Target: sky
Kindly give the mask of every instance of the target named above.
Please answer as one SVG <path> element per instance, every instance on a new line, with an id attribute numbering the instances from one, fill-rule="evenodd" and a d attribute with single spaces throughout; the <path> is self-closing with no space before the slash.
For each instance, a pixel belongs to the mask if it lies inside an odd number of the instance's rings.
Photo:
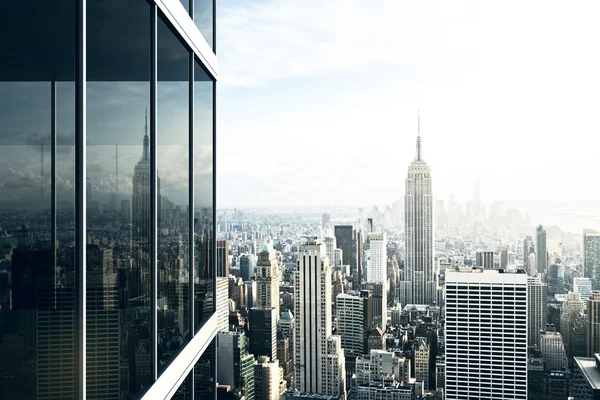
<path id="1" fill-rule="evenodd" d="M 600 200 L 600 187 L 596 179 L 600 123 L 600 54 L 598 50 L 600 2 L 517 1 L 489 2 L 474 1 L 328 0 L 221 0 L 217 12 L 217 46 L 219 66 L 217 101 L 217 194 L 219 207 L 334 206 L 388 204 L 403 196 L 408 164 L 414 159 L 418 109 L 420 113 L 424 158 L 432 168 L 434 196 L 445 201 L 452 192 L 458 201 L 471 200 L 474 180 L 480 177 L 482 200 L 552 201 Z"/>

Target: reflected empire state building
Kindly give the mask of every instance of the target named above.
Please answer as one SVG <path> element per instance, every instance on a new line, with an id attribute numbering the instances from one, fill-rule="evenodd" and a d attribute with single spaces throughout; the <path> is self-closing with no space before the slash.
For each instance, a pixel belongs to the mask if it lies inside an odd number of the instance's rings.
<path id="1" fill-rule="evenodd" d="M 148 130 L 147 110 L 146 108 L 144 135 L 143 140 L 143 152 L 140 159 L 134 168 L 133 181 L 132 206 L 132 232 L 134 236 L 142 240 L 143 243 L 147 244 L 150 236 L 150 222 L 149 218 L 151 207 L 150 201 L 151 197 L 150 157 Z"/>

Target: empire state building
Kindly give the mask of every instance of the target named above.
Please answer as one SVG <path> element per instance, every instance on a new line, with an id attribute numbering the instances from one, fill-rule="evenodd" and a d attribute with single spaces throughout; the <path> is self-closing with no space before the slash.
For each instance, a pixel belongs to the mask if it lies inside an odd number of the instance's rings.
<path id="1" fill-rule="evenodd" d="M 143 139 L 143 152 L 140 159 L 134 168 L 133 181 L 132 206 L 132 230 L 134 237 L 138 237 L 143 242 L 148 242 L 150 235 L 151 207 L 150 203 L 151 197 L 150 157 L 147 117 L 147 112 L 146 110 L 145 127 L 145 131 Z"/>
<path id="2" fill-rule="evenodd" d="M 404 279 L 400 282 L 399 295 L 402 304 L 434 304 L 436 300 L 437 281 L 434 269 L 433 236 L 433 212 L 432 181 L 430 168 L 423 159 L 420 132 L 420 118 L 419 118 L 416 148 L 416 156 L 413 162 L 409 165 L 405 185 L 405 268 Z"/>

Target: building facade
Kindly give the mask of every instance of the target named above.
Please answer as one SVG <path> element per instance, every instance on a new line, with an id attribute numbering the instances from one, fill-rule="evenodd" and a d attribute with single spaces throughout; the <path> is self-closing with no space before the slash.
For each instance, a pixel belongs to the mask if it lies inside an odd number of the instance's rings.
<path id="1" fill-rule="evenodd" d="M 528 328 L 528 346 L 539 345 L 539 339 L 540 331 L 545 329 L 547 322 L 547 296 L 548 298 L 547 284 L 541 281 L 540 275 L 533 277 L 528 277 L 527 281 L 528 289 L 528 318 L 527 322 Z"/>
<path id="2" fill-rule="evenodd" d="M 367 261 L 367 281 L 372 282 L 385 282 L 387 278 L 387 236 L 385 232 L 381 233 L 376 232 L 368 234 L 369 246 L 369 253 Z"/>
<path id="3" fill-rule="evenodd" d="M 536 254 L 537 272 L 540 274 L 547 274 L 548 270 L 548 259 L 547 246 L 546 231 L 541 224 L 536 228 Z"/>
<path id="4" fill-rule="evenodd" d="M 341 338 L 346 360 L 348 366 L 354 365 L 356 358 L 367 353 L 367 339 L 373 323 L 372 294 L 368 291 L 342 293 L 337 296 L 337 307 L 336 311 L 337 323 L 337 333 Z"/>
<path id="5" fill-rule="evenodd" d="M 446 275 L 446 399 L 451 400 L 466 398 L 472 398 L 496 400 L 507 399 L 527 399 L 527 276 L 524 270 L 508 271 L 464 268 L 460 270 L 447 270 Z"/>
<path id="6" fill-rule="evenodd" d="M 0 263 L 0 269 L 11 281 L 12 303 L 0 310 L 0 360 L 13 360 L 0 363 L 1 399 L 166 399 L 185 392 L 188 398 L 214 393 L 216 379 L 213 340 L 216 334 L 215 295 L 215 96 L 216 73 L 214 0 L 101 0 L 70 0 L 58 2 L 11 2 L 2 9 L 6 19 L 0 31 L 12 40 L 0 43 L 4 59 L 0 71 L 0 97 L 11 105 L 0 110 L 1 137 L 0 156 L 11 167 L 2 169 L 3 194 L 0 199 L 1 245 L 11 251 Z"/>
<path id="7" fill-rule="evenodd" d="M 331 323 L 332 319 L 332 274 L 323 244 L 315 238 L 300 246 L 297 266 L 294 272 L 294 299 L 295 303 L 294 320 L 294 349 L 295 387 L 299 392 L 331 395 L 346 399 L 345 372 L 345 359 L 339 336 L 332 337 Z"/>
<path id="8" fill-rule="evenodd" d="M 587 353 L 588 357 L 593 357 L 593 355 L 600 352 L 600 292 L 593 292 L 587 301 Z"/>
<path id="9" fill-rule="evenodd" d="M 600 290 L 600 232 L 593 230 L 586 229 L 583 233 L 583 252 L 584 276 L 591 279 L 592 283 L 592 290 L 596 291 Z"/>
<path id="10" fill-rule="evenodd" d="M 423 159 L 420 132 L 420 118 L 415 161 L 410 164 L 405 182 L 405 270 L 404 280 L 400 282 L 400 303 L 405 304 L 436 304 L 436 293 L 437 287 L 434 266 L 434 247 L 432 177 L 430 168 Z"/>

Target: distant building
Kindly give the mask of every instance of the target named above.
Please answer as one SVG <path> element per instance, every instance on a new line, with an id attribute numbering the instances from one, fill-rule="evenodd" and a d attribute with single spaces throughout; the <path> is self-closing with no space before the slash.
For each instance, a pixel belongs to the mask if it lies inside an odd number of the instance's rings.
<path id="1" fill-rule="evenodd" d="M 422 337 L 418 337 L 415 344 L 414 349 L 415 380 L 423 382 L 425 391 L 429 389 L 429 365 L 430 351 L 427 339 Z"/>
<path id="2" fill-rule="evenodd" d="M 217 277 L 228 277 L 230 269 L 229 250 L 229 240 L 217 240 L 216 255 L 217 253 Z"/>
<path id="3" fill-rule="evenodd" d="M 547 274 L 548 264 L 547 242 L 546 237 L 546 231 L 541 224 L 536 228 L 536 245 L 537 253 L 536 251 L 537 272 L 540 274 Z"/>
<path id="4" fill-rule="evenodd" d="M 369 233 L 368 237 L 370 247 L 369 256 L 367 260 L 367 281 L 372 282 L 385 282 L 387 279 L 387 236 L 385 232 L 381 233 Z"/>
<path id="5" fill-rule="evenodd" d="M 256 256 L 252 255 L 245 255 L 240 256 L 240 275 L 243 281 L 248 281 L 256 275 L 257 264 L 257 260 Z"/>
<path id="6" fill-rule="evenodd" d="M 562 371 L 566 370 L 568 366 L 568 362 L 562 336 L 555 328 L 553 325 L 547 325 L 545 330 L 540 332 L 539 337 L 539 348 L 544 360 L 544 365 L 546 370 L 558 370 Z"/>
<path id="7" fill-rule="evenodd" d="M 573 280 L 573 291 L 578 292 L 582 301 L 586 302 L 592 293 L 592 283 L 590 278 L 579 277 L 575 277 Z"/>
<path id="8" fill-rule="evenodd" d="M 545 329 L 548 322 L 547 319 L 547 296 L 548 298 L 547 284 L 541 281 L 539 276 L 527 277 L 528 295 L 527 305 L 528 317 L 527 321 L 528 329 L 528 342 L 529 346 L 537 345 L 539 342 L 539 337 L 540 331 Z"/>
<path id="9" fill-rule="evenodd" d="M 592 283 L 592 290 L 596 291 L 600 290 L 600 232 L 587 229 L 583 233 L 583 256 L 584 276 L 591 279 Z"/>
<path id="10" fill-rule="evenodd" d="M 387 321 L 387 280 L 382 282 L 363 282 L 361 285 L 361 290 L 367 290 L 372 294 L 373 302 L 372 301 L 373 309 L 373 323 L 377 326 L 381 327 L 382 331 L 386 331 Z"/>
<path id="11" fill-rule="evenodd" d="M 492 251 L 481 251 L 476 253 L 476 265 L 474 266 L 491 269 L 494 268 L 494 252 Z"/>
<path id="12" fill-rule="evenodd" d="M 355 277 L 358 275 L 357 258 L 357 253 L 358 249 L 357 244 L 358 241 L 357 232 L 352 225 L 336 225 L 334 228 L 334 233 L 338 247 L 342 250 L 342 256 L 341 265 L 350 265 L 350 270 L 351 276 Z"/>
<path id="13" fill-rule="evenodd" d="M 342 343 L 345 353 L 347 368 L 353 366 L 357 357 L 367 353 L 367 339 L 373 323 L 372 294 L 368 291 L 361 291 L 359 292 L 350 292 L 346 294 L 339 294 L 337 297 L 337 334 L 341 337 Z"/>
<path id="14" fill-rule="evenodd" d="M 588 356 L 592 356 L 597 353 L 600 353 L 600 292 L 593 292 L 587 301 L 587 352 Z"/>

